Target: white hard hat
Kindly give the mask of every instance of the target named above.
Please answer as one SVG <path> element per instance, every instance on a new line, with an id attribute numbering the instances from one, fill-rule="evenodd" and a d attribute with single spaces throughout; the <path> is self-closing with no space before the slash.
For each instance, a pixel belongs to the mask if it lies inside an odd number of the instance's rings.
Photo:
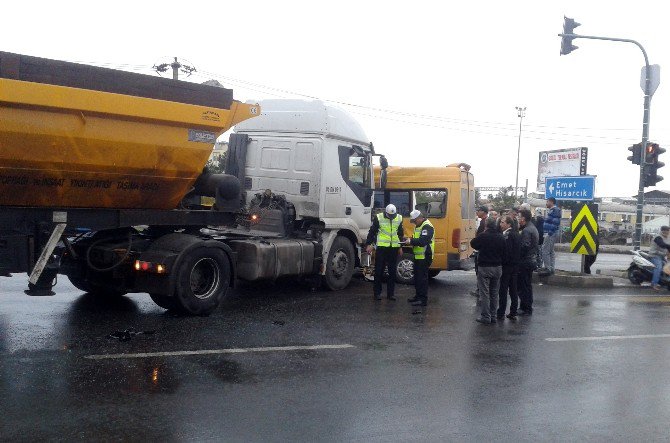
<path id="1" fill-rule="evenodd" d="M 421 216 L 421 212 L 420 211 L 415 209 L 416 210 L 411 211 L 410 214 L 410 220 L 413 220 Z"/>
<path id="2" fill-rule="evenodd" d="M 396 214 L 397 212 L 396 206 L 394 204 L 390 204 L 386 206 L 385 211 L 387 214 L 392 215 Z"/>

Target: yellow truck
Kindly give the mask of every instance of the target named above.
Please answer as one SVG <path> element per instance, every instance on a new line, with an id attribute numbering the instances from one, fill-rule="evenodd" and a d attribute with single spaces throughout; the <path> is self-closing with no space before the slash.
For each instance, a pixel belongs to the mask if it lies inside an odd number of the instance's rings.
<path id="1" fill-rule="evenodd" d="M 201 316 L 213 312 L 236 279 L 253 280 L 295 277 L 318 280 L 334 291 L 347 286 L 360 259 L 360 244 L 370 225 L 374 147 L 358 123 L 347 113 L 318 101 L 279 100 L 245 104 L 234 100 L 230 89 L 10 53 L 0 52 L 0 275 L 29 272 L 28 295 L 52 295 L 57 274 L 65 274 L 76 288 L 93 294 L 118 295 L 133 292 L 148 293 L 159 306 Z M 235 133 L 231 134 L 225 174 L 213 174 L 203 169 L 217 137 L 235 125 Z M 214 197 L 214 206 L 203 207 L 202 196 Z"/>
<path id="2" fill-rule="evenodd" d="M 469 270 L 474 266 L 471 258 L 473 251 L 469 243 L 476 233 L 475 198 L 474 178 L 469 165 L 461 163 L 440 167 L 400 167 L 388 166 L 383 187 L 375 189 L 375 209 L 381 209 L 392 202 L 403 217 L 403 228 L 407 237 L 412 237 L 414 226 L 409 220 L 409 213 L 414 209 L 418 209 L 425 213 L 435 228 L 435 250 L 429 276 L 434 277 L 440 272 L 446 270 Z M 402 258 L 398 261 L 396 272 L 397 281 L 404 283 L 413 283 L 413 265 L 411 248 L 405 247 Z"/>

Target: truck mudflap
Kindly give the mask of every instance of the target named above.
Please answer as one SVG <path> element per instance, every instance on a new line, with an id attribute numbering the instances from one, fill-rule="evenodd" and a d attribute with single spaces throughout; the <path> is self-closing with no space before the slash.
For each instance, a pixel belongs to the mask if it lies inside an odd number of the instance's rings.
<path id="1" fill-rule="evenodd" d="M 229 242 L 237 257 L 237 276 L 241 279 L 249 281 L 275 279 L 285 276 L 297 276 L 318 274 L 322 259 L 322 248 L 320 244 L 314 241 L 295 239 L 269 239 L 267 240 L 235 240 Z"/>

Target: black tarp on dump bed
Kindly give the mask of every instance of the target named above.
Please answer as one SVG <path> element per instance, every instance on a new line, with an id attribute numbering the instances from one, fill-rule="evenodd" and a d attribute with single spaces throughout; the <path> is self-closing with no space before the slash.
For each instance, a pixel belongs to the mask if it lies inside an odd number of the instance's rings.
<path id="1" fill-rule="evenodd" d="M 4 78 L 122 94 L 225 109 L 230 109 L 233 99 L 232 90 L 218 87 L 123 71 L 75 63 L 16 54 L 0 51 L 0 78 Z"/>

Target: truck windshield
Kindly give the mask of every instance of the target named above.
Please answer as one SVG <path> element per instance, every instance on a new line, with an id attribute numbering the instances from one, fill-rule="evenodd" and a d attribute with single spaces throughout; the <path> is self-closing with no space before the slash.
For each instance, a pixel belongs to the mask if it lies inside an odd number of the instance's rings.
<path id="1" fill-rule="evenodd" d="M 349 180 L 352 182 L 368 188 L 371 187 L 370 178 L 370 173 L 367 158 L 358 154 L 354 154 L 349 157 Z"/>

